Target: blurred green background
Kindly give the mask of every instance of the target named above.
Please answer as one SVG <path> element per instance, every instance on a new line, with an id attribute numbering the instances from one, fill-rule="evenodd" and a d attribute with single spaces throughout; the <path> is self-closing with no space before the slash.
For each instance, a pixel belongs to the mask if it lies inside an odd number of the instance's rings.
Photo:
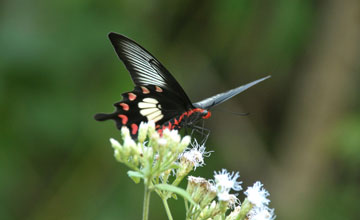
<path id="1" fill-rule="evenodd" d="M 113 50 L 107 36 L 110 31 L 121 33 L 135 40 L 154 54 L 175 76 L 194 102 L 270 74 L 272 78 L 243 93 L 213 110 L 213 116 L 204 125 L 212 131 L 206 147 L 215 152 L 206 160 L 207 166 L 198 169 L 192 175 L 211 178 L 214 171 L 223 168 L 240 171 L 244 188 L 259 179 L 270 192 L 271 205 L 280 219 L 360 219 L 360 189 L 360 55 L 360 2 L 356 0 L 272 0 L 244 0 L 206 1 L 202 0 L 110 1 L 80 0 L 76 1 L 16 0 L 0 1 L 0 150 L 0 219 L 141 219 L 143 188 L 141 184 L 135 185 L 126 175 L 127 168 L 115 161 L 109 141 L 109 137 L 120 138 L 112 122 L 100 123 L 92 119 L 95 113 L 113 111 L 112 104 L 120 100 L 120 94 L 133 88 L 129 75 Z M 150 219 L 167 219 L 160 200 L 154 193 L 151 199 Z M 183 201 L 169 201 L 176 219 L 183 219 Z M 228 112 L 250 112 L 250 116 L 240 117 Z"/>

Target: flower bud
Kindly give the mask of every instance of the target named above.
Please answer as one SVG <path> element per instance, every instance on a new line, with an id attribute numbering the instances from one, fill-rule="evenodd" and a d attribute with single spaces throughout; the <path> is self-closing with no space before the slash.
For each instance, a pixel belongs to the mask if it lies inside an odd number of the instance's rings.
<path id="1" fill-rule="evenodd" d="M 188 145 L 189 145 L 191 141 L 191 137 L 187 135 L 188 136 L 183 137 L 180 144 L 180 148 L 179 151 L 184 151 Z"/>
<path id="2" fill-rule="evenodd" d="M 122 138 L 125 139 L 126 137 L 130 137 L 130 133 L 129 129 L 125 126 L 122 126 L 121 131 Z"/>
<path id="3" fill-rule="evenodd" d="M 157 133 L 155 129 L 155 122 L 151 120 L 152 121 L 149 121 L 147 122 L 148 126 L 148 133 L 150 137 L 153 133 Z"/>
<path id="4" fill-rule="evenodd" d="M 148 124 L 143 122 L 141 122 L 139 127 L 138 136 L 138 142 L 143 143 L 145 140 L 147 136 L 148 130 Z"/>
<path id="5" fill-rule="evenodd" d="M 114 149 L 121 149 L 122 147 L 120 143 L 116 140 L 112 138 L 110 138 L 110 140 L 111 144 Z"/>

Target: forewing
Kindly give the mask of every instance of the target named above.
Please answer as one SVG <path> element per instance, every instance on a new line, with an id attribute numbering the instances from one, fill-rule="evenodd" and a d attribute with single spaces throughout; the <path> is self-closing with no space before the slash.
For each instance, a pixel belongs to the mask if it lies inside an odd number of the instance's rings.
<path id="1" fill-rule="evenodd" d="M 114 47 L 117 54 L 124 64 L 130 73 L 131 77 L 136 86 L 142 86 L 153 85 L 158 86 L 172 92 L 176 96 L 177 96 L 181 103 L 182 103 L 187 107 L 191 106 L 191 102 L 186 94 L 182 88 L 176 80 L 164 66 L 152 55 L 148 51 L 138 44 L 132 40 L 122 35 L 115 33 L 110 33 L 109 38 L 111 42 Z"/>

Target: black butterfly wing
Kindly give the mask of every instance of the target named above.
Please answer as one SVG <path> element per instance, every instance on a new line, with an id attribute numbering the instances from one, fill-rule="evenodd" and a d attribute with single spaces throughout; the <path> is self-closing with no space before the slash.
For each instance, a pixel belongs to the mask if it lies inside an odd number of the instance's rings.
<path id="1" fill-rule="evenodd" d="M 116 108 L 115 112 L 109 114 L 101 113 L 95 115 L 95 120 L 102 121 L 111 119 L 115 121 L 118 129 L 121 129 L 122 125 L 129 128 L 133 137 L 136 137 L 139 124 L 143 122 L 153 121 L 160 126 L 186 111 L 179 97 L 171 91 L 162 88 L 158 86 L 149 85 L 147 86 L 136 86 L 134 90 L 130 92 L 122 93 L 123 100 L 114 104 Z"/>
<path id="2" fill-rule="evenodd" d="M 172 92 L 184 105 L 184 107 L 188 108 L 192 107 L 191 102 L 187 95 L 183 89 L 176 80 L 170 73 L 154 56 L 141 46 L 132 40 L 122 35 L 115 33 L 110 33 L 109 38 L 117 54 L 126 67 L 130 73 L 132 79 L 136 86 L 140 86 L 155 85 Z"/>

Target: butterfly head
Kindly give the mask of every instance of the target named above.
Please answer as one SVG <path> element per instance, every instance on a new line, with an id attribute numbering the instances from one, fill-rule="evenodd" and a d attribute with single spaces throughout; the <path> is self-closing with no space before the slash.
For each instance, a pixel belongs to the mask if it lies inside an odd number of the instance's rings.
<path id="1" fill-rule="evenodd" d="M 202 116 L 203 119 L 207 119 L 211 117 L 211 112 L 205 109 L 201 109 L 204 111 L 201 112 Z"/>
<path id="2" fill-rule="evenodd" d="M 201 118 L 203 119 L 207 119 L 211 117 L 211 112 L 209 110 L 200 108 L 197 108 L 193 109 L 188 112 L 188 116 L 194 116 L 192 117 L 196 120 Z"/>

